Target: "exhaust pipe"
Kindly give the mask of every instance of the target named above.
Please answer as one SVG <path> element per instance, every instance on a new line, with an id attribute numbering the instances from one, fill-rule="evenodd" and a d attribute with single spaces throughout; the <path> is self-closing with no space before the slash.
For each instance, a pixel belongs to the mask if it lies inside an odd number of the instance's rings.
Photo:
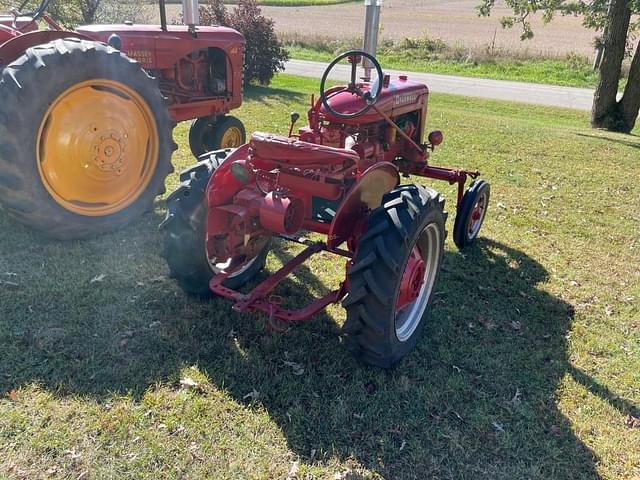
<path id="1" fill-rule="evenodd" d="M 189 32 L 194 36 L 196 36 L 196 28 L 199 24 L 199 9 L 198 0 L 182 0 L 183 14 L 183 23 L 189 27 Z"/>
<path id="2" fill-rule="evenodd" d="M 365 28 L 363 46 L 363 51 L 372 55 L 375 56 L 377 51 L 378 37 L 380 22 L 380 11 L 384 0 L 365 0 Z M 373 66 L 369 60 L 365 58 L 364 62 L 365 78 L 370 79 Z"/>

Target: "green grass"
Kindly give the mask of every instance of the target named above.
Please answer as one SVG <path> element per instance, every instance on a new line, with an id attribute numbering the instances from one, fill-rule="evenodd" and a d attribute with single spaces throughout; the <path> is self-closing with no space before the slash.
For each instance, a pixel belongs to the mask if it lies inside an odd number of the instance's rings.
<path id="1" fill-rule="evenodd" d="M 445 74 L 469 77 L 484 78 L 586 88 L 594 88 L 597 80 L 597 75 L 587 63 L 568 61 L 564 59 L 551 59 L 541 58 L 515 59 L 509 58 L 470 60 L 463 58 L 458 59 L 436 58 L 431 59 L 413 55 L 409 52 L 394 51 L 388 52 L 383 50 L 376 56 L 384 68 L 397 69 L 409 71 Z M 291 58 L 324 62 L 328 62 L 337 56 L 332 52 L 321 51 L 306 47 L 290 46 L 288 48 Z M 624 88 L 624 79 L 620 88 Z"/>
<path id="2" fill-rule="evenodd" d="M 447 239 L 445 265 L 428 325 L 416 348 L 395 371 L 386 372 L 360 365 L 345 351 L 337 335 L 345 314 L 338 305 L 284 334 L 267 333 L 263 316 L 235 314 L 226 300 L 202 302 L 186 297 L 169 278 L 161 253 L 161 237 L 156 227 L 164 215 L 163 203 L 133 227 L 94 240 L 64 243 L 44 239 L 0 215 L 0 478 L 280 478 L 637 479 L 640 475 L 640 428 L 632 428 L 633 417 L 640 418 L 640 268 L 640 137 L 590 131 L 586 113 L 432 94 L 428 126 L 445 130 L 445 143 L 432 156 L 433 163 L 479 168 L 493 187 L 489 216 L 478 245 L 461 255 Z M 253 88 L 238 113 L 249 129 L 286 132 L 289 111 L 304 112 L 318 82 L 281 75 L 270 88 Z M 342 262 L 320 255 L 278 290 L 296 305 L 336 284 L 343 274 Z M 181 147 L 175 160 L 179 169 L 192 163 L 186 148 L 187 127 L 181 124 L 175 132 Z M 268 263 L 271 271 L 298 250 L 279 242 Z M 452 229 L 454 188 L 442 183 L 433 184 L 447 195 Z M 305 369 L 301 376 L 286 362 L 300 363 Z M 167 186 L 174 189 L 178 177 L 172 174 Z M 179 384 L 189 376 L 198 387 Z"/>

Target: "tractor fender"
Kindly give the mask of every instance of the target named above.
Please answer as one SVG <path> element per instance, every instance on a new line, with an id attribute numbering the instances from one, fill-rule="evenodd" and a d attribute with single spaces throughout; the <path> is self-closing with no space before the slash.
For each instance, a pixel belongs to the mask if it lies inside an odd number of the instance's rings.
<path id="1" fill-rule="evenodd" d="M 246 186 L 235 178 L 232 173 L 231 168 L 232 163 L 238 160 L 246 160 L 249 156 L 249 144 L 245 144 L 232 152 L 215 171 L 209 181 L 206 192 L 209 207 L 216 207 L 230 203 L 236 193 Z"/>
<path id="2" fill-rule="evenodd" d="M 51 30 L 43 30 L 20 35 L 9 40 L 0 46 L 0 68 L 4 66 L 8 65 L 16 60 L 25 53 L 27 49 L 39 45 L 48 43 L 54 40 L 72 37 L 84 40 L 88 40 L 92 41 L 92 39 L 82 34 L 75 32 Z"/>
<path id="3" fill-rule="evenodd" d="M 337 211 L 330 226 L 327 242 L 329 249 L 333 249 L 349 239 L 359 227 L 363 226 L 367 217 L 363 216 L 363 212 L 371 211 L 380 206 L 384 195 L 398 186 L 400 181 L 398 170 L 393 164 L 386 162 L 380 162 L 368 168 L 350 189 Z"/>

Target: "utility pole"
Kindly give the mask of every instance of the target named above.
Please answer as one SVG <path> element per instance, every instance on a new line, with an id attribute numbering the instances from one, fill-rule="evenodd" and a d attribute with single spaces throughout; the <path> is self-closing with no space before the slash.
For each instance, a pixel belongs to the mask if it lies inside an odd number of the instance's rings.
<path id="1" fill-rule="evenodd" d="M 364 0 L 365 10 L 365 27 L 363 45 L 363 51 L 375 56 L 377 51 L 378 37 L 380 25 L 380 13 L 383 2 L 383 0 Z M 370 80 L 371 72 L 373 67 L 368 59 L 364 59 L 365 78 Z"/>

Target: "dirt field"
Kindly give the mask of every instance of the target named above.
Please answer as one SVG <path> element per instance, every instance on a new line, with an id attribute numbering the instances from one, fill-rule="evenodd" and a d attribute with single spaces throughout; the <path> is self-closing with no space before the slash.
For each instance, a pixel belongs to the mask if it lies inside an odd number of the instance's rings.
<path id="1" fill-rule="evenodd" d="M 431 36 L 440 38 L 449 43 L 472 47 L 490 45 L 494 40 L 497 47 L 555 55 L 562 55 L 572 52 L 588 55 L 593 53 L 593 32 L 582 27 L 580 19 L 571 17 L 559 17 L 545 27 L 539 17 L 534 20 L 535 39 L 521 43 L 518 29 L 503 30 L 498 19 L 509 12 L 500 0 L 491 18 L 479 18 L 476 12 L 477 0 L 385 0 L 382 15 L 382 38 L 398 39 L 419 36 L 426 32 Z M 277 30 L 282 33 L 334 37 L 353 37 L 363 32 L 364 12 L 362 2 L 349 4 L 326 7 L 262 7 L 264 13 L 275 20 Z M 169 9 L 173 17 L 181 7 L 173 5 Z"/>

